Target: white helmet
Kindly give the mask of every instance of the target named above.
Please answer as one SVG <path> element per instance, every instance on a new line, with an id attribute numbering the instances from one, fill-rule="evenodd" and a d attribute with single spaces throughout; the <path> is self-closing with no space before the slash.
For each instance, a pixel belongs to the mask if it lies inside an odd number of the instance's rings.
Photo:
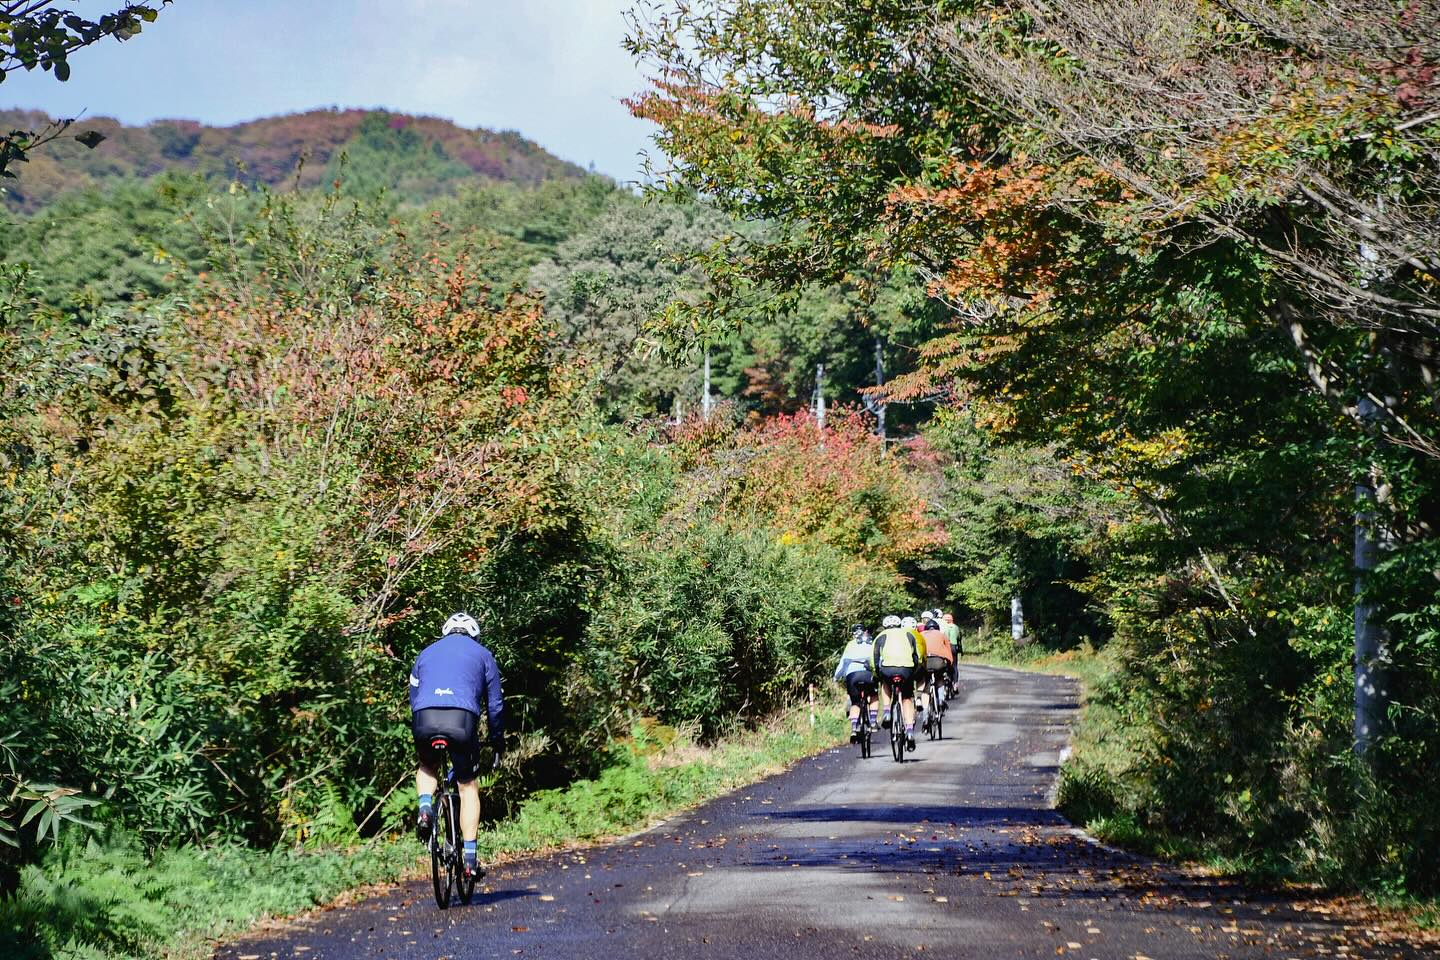
<path id="1" fill-rule="evenodd" d="M 900 626 L 905 629 L 912 629 L 917 626 L 917 622 L 916 618 L 907 616 L 900 621 Z"/>
<path id="2" fill-rule="evenodd" d="M 921 619 L 928 620 L 932 620 L 938 622 L 941 618 L 941 611 L 937 609 L 931 609 L 924 612 Z"/>
<path id="3" fill-rule="evenodd" d="M 472 638 L 477 638 L 480 632 L 480 627 L 476 620 L 465 612 L 459 612 L 454 614 L 446 621 L 442 630 L 442 637 L 455 633 L 463 633 Z"/>
<path id="4" fill-rule="evenodd" d="M 901 626 L 901 619 L 895 615 L 887 615 L 882 621 L 882 629 L 889 629 L 899 627 Z"/>

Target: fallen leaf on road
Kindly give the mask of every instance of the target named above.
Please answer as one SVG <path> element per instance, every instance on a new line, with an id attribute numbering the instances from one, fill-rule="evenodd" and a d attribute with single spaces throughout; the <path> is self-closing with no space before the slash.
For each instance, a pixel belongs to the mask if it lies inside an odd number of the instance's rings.
<path id="1" fill-rule="evenodd" d="M 541 895 L 539 898 L 540 901 L 545 902 L 550 902 L 555 899 L 553 895 Z"/>
<path id="2" fill-rule="evenodd" d="M 942 896 L 935 897 L 935 902 L 940 903 L 948 903 L 948 897 Z"/>
<path id="3" fill-rule="evenodd" d="M 528 932 L 529 929 L 528 926 L 512 926 L 511 928 L 512 932 Z"/>

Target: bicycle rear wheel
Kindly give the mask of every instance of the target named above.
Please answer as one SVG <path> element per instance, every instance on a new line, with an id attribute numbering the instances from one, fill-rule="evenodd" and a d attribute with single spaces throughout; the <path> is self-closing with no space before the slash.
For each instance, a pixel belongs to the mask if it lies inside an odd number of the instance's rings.
<path id="1" fill-rule="evenodd" d="M 902 707 L 898 687 L 893 692 L 891 703 L 891 724 L 890 733 L 893 759 L 898 763 L 903 763 L 906 746 Z"/>
<path id="2" fill-rule="evenodd" d="M 943 739 L 942 726 L 942 707 L 938 684 L 940 680 L 940 674 L 931 673 L 929 688 L 929 699 L 931 707 L 931 739 L 938 740 Z"/>
<path id="3" fill-rule="evenodd" d="M 449 794 L 442 792 L 432 827 L 429 845 L 431 861 L 432 885 L 436 902 L 439 908 L 443 910 L 449 906 L 453 881 L 453 857 L 454 839 L 450 829 Z"/>
<path id="4" fill-rule="evenodd" d="M 460 827 L 460 806 L 458 794 L 452 793 L 451 813 L 453 818 L 451 825 L 455 853 L 453 859 L 454 871 L 453 876 L 455 889 L 462 905 L 469 905 L 473 897 L 477 879 L 476 874 L 468 873 L 465 869 L 463 847 L 463 834 Z"/>

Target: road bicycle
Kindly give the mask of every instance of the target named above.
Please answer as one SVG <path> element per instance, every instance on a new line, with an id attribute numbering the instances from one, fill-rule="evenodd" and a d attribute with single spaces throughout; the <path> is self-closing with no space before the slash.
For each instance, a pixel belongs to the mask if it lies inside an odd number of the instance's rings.
<path id="1" fill-rule="evenodd" d="M 942 686 L 948 679 L 948 673 L 932 670 L 927 672 L 927 706 L 924 727 L 929 740 L 943 740 L 942 727 L 942 717 L 945 705 Z"/>
<path id="2" fill-rule="evenodd" d="M 890 736 L 893 759 L 898 763 L 903 763 L 905 758 L 906 744 L 902 704 L 900 692 L 900 677 L 896 676 L 888 677 L 890 705 L 889 712 L 890 726 Z"/>
<path id="3" fill-rule="evenodd" d="M 431 865 L 432 884 L 437 905 L 443 910 L 448 908 L 453 893 L 458 895 L 461 903 L 467 905 L 471 902 L 480 871 L 466 872 L 464 864 L 463 841 L 460 825 L 460 800 L 455 773 L 450 763 L 448 739 L 438 737 L 431 740 L 431 745 L 442 757 L 437 773 L 441 786 L 437 801 L 428 843 Z"/>
<path id="4" fill-rule="evenodd" d="M 860 709 L 860 724 L 858 739 L 862 759 L 869 759 L 872 755 L 873 727 L 870 719 L 871 715 L 870 709 L 871 701 L 875 691 L 873 686 L 858 687 L 862 695 L 863 704 Z"/>

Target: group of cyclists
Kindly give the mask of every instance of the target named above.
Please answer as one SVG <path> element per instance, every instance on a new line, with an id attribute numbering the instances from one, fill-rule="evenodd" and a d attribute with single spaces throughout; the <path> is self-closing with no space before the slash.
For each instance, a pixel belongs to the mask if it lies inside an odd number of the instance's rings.
<path id="1" fill-rule="evenodd" d="M 409 699 L 412 712 L 412 731 L 418 763 L 415 781 L 418 796 L 417 837 L 426 844 L 436 826 L 435 793 L 444 787 L 439 774 L 448 759 L 459 798 L 459 829 L 463 842 L 463 869 L 469 882 L 484 874 L 477 862 L 477 837 L 481 810 L 477 780 L 481 762 L 480 719 L 483 715 L 495 766 L 499 766 L 504 746 L 504 711 L 500 672 L 493 653 L 479 641 L 480 625 L 467 613 L 456 613 L 445 622 L 440 637 L 420 652 L 409 675 Z M 901 697 L 906 750 L 915 750 L 916 694 L 935 684 L 938 705 L 956 692 L 956 654 L 961 652 L 960 634 L 952 616 L 932 608 L 915 617 L 886 616 L 875 633 L 856 623 L 833 677 L 845 683 L 850 699 L 851 743 L 859 738 L 864 723 L 874 730 L 890 725 L 890 687 Z"/>
<path id="2" fill-rule="evenodd" d="M 841 655 L 833 678 L 845 684 L 849 697 L 850 740 L 854 743 L 861 738 L 865 723 L 872 731 L 890 727 L 890 698 L 892 686 L 900 698 L 906 751 L 915 751 L 916 692 L 927 693 L 929 685 L 935 685 L 938 708 L 943 711 L 946 700 L 957 692 L 956 656 L 961 650 L 960 632 L 953 616 L 931 608 L 916 616 L 886 615 L 877 631 L 873 633 L 860 623 L 851 627 L 851 639 Z"/>

